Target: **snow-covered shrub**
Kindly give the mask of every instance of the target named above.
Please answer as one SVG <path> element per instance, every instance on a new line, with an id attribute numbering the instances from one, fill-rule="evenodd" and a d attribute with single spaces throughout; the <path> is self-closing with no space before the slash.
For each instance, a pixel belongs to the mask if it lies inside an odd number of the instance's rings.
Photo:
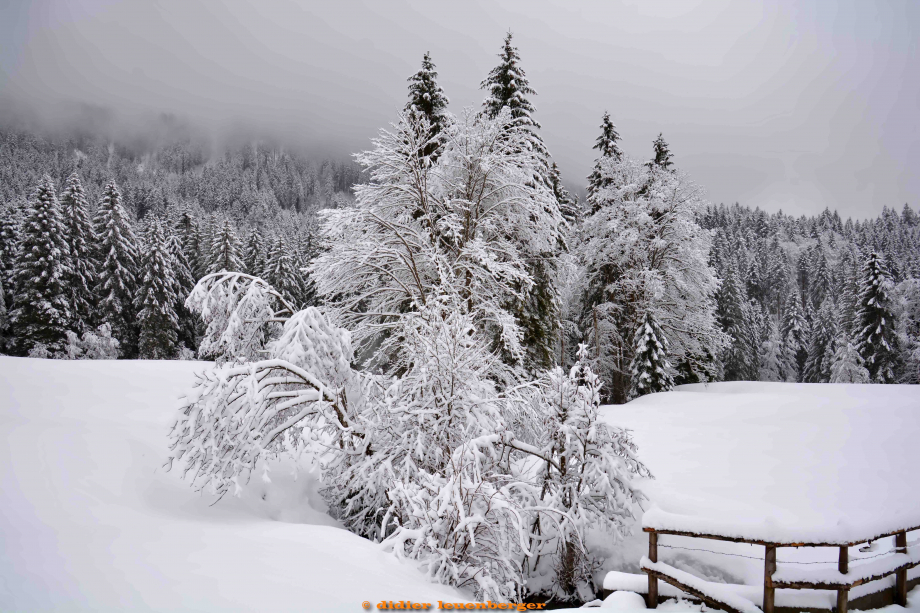
<path id="1" fill-rule="evenodd" d="M 607 425 L 599 419 L 601 381 L 588 365 L 590 360 L 587 345 L 579 345 L 577 363 L 567 372 L 558 366 L 547 374 L 540 396 L 545 436 L 540 453 L 543 458 L 537 480 L 530 539 L 531 557 L 526 562 L 529 589 L 533 592 L 543 592 L 557 599 L 568 600 L 592 594 L 591 574 L 598 561 L 592 559 L 585 546 L 586 531 L 590 528 L 603 530 L 614 542 L 629 534 L 637 505 L 644 497 L 630 485 L 633 475 L 651 476 L 648 470 L 637 458 L 637 449 L 628 431 Z"/>
<path id="2" fill-rule="evenodd" d="M 200 314 L 206 326 L 206 331 L 198 349 L 199 357 L 212 358 L 219 362 L 233 361 L 243 362 L 263 357 L 266 342 L 276 335 L 285 318 L 291 316 L 296 310 L 286 299 L 265 281 L 255 276 L 234 272 L 220 272 L 205 276 L 197 283 L 185 302 L 187 308 Z"/>
<path id="3" fill-rule="evenodd" d="M 71 331 L 67 331 L 67 343 L 61 353 L 56 357 L 73 360 L 78 359 L 118 359 L 120 344 L 118 340 L 112 337 L 110 324 L 104 323 L 97 328 L 95 332 L 89 330 L 83 333 L 82 337 Z"/>
<path id="4" fill-rule="evenodd" d="M 312 306 L 286 322 L 280 339 L 270 347 L 270 358 L 243 364 L 225 363 L 201 374 L 194 388 L 185 399 L 171 434 L 172 455 L 168 464 L 179 461 L 197 484 L 221 496 L 231 489 L 238 493 L 241 480 L 248 479 L 260 459 L 283 452 L 297 452 L 315 436 L 328 435 L 331 444 L 350 451 L 356 447 L 351 440 L 355 434 L 349 421 L 345 385 L 351 372 L 344 372 L 351 356 L 348 332 L 333 326 Z"/>

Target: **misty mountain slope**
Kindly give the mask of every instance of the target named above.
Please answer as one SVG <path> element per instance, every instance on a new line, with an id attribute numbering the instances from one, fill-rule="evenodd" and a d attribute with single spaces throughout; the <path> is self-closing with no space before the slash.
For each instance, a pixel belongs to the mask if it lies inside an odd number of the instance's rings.
<path id="1" fill-rule="evenodd" d="M 144 611 L 220 610 L 225 611 L 356 611 L 363 600 L 412 599 L 417 601 L 466 600 L 455 590 L 430 583 L 409 565 L 401 564 L 372 543 L 339 528 L 327 514 L 316 491 L 317 479 L 306 464 L 296 482 L 284 466 L 271 473 L 271 485 L 255 477 L 240 498 L 228 498 L 212 506 L 214 497 L 195 493 L 177 472 L 168 473 L 161 467 L 167 455 L 167 433 L 180 395 L 207 364 L 169 361 L 150 362 L 60 361 L 0 357 L 0 433 L 4 449 L 0 469 L 0 543 L 0 611 Z"/>

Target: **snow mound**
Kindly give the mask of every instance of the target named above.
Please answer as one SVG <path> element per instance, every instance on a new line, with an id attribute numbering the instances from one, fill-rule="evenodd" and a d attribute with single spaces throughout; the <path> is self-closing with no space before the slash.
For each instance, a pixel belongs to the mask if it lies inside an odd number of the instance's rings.
<path id="1" fill-rule="evenodd" d="M 621 611 L 634 611 L 647 609 L 645 598 L 637 593 L 628 591 L 617 591 L 610 594 L 602 603 L 601 608 L 610 609 Z"/>
<path id="2" fill-rule="evenodd" d="M 359 611 L 362 601 L 411 600 L 418 602 L 465 601 L 469 598 L 448 587 L 429 583 L 415 568 L 401 563 L 375 545 L 342 529 L 327 514 L 317 491 L 317 478 L 309 463 L 273 466 L 270 484 L 255 476 L 239 498 L 227 497 L 214 506 L 214 497 L 198 494 L 176 472 L 168 473 L 161 468 L 168 454 L 167 435 L 181 395 L 206 365 L 200 362 L 60 361 L 0 357 L 0 433 L 5 449 L 0 467 L 0 611 L 88 610 L 97 611 Z"/>

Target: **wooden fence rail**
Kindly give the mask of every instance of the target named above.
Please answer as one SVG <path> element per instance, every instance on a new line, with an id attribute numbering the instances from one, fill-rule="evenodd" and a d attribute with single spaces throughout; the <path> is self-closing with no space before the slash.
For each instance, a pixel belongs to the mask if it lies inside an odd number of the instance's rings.
<path id="1" fill-rule="evenodd" d="M 658 535 L 663 534 L 760 545 L 765 546 L 762 613 L 775 613 L 775 589 L 810 589 L 837 590 L 837 613 L 847 613 L 849 589 L 895 574 L 894 599 L 898 605 L 907 606 L 907 570 L 920 564 L 920 554 L 909 555 L 906 533 L 920 528 L 915 527 L 878 535 L 870 539 L 844 543 L 772 542 L 711 534 L 701 534 L 672 530 L 643 528 L 649 535 L 649 553 L 640 566 L 648 576 L 647 606 L 656 609 L 658 602 L 658 581 L 662 580 L 698 598 L 714 608 L 734 613 L 752 613 L 751 608 L 730 593 L 658 561 Z M 778 547 L 835 547 L 839 549 L 837 575 L 829 579 L 829 574 L 802 573 L 799 577 L 785 571 L 780 578 L 775 578 L 777 570 L 776 555 Z M 891 556 L 882 557 L 879 562 L 859 567 L 857 572 L 851 573 L 849 565 L 849 547 L 891 536 L 895 537 L 895 547 Z"/>

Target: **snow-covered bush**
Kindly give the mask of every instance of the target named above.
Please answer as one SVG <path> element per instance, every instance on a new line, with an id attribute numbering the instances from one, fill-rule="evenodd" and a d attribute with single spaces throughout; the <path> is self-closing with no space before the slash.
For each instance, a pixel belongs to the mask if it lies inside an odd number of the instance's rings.
<path id="1" fill-rule="evenodd" d="M 185 304 L 208 324 L 199 354 L 217 356 L 217 368 L 203 374 L 185 401 L 172 431 L 170 467 L 175 464 L 199 486 L 220 495 L 236 491 L 270 456 L 312 449 L 320 464 L 329 511 L 355 533 L 378 541 L 396 556 L 414 560 L 431 579 L 471 590 L 478 599 L 504 600 L 522 597 L 530 571 L 555 569 L 544 590 L 569 595 L 590 578 L 583 534 L 590 526 L 625 533 L 638 495 L 628 484 L 631 474 L 645 474 L 628 434 L 598 422 L 599 380 L 586 366 L 584 348 L 574 370 L 528 379 L 519 306 L 534 283 L 527 260 L 554 248 L 561 217 L 553 193 L 532 181 L 536 162 L 522 127 L 503 111 L 494 120 L 471 112 L 443 127 L 436 161 L 419 158 L 432 137 L 425 115 L 411 113 L 377 140 L 374 150 L 361 156 L 373 180 L 356 188 L 356 206 L 326 213 L 325 250 L 309 269 L 327 303 L 324 312 L 312 307 L 297 311 L 278 289 L 262 279 L 239 273 L 218 273 L 201 278 Z"/>
<path id="2" fill-rule="evenodd" d="M 98 327 L 95 332 L 89 330 L 83 333 L 82 338 L 72 331 L 66 331 L 67 343 L 59 357 L 66 359 L 118 359 L 120 342 L 111 336 L 111 324 L 105 323 Z"/>
<path id="3" fill-rule="evenodd" d="M 185 302 L 187 308 L 200 314 L 206 326 L 205 334 L 199 346 L 198 356 L 212 358 L 219 362 L 233 361 L 244 362 L 264 356 L 265 344 L 278 333 L 281 324 L 297 310 L 278 292 L 265 281 L 255 276 L 234 272 L 220 272 L 205 276 L 197 283 Z"/>
<path id="4" fill-rule="evenodd" d="M 585 546 L 586 531 L 590 528 L 602 530 L 615 542 L 629 534 L 637 505 L 644 497 L 630 486 L 633 475 L 651 476 L 648 470 L 637 458 L 637 449 L 628 431 L 607 425 L 599 419 L 601 380 L 588 366 L 590 360 L 587 346 L 582 343 L 579 347 L 577 363 L 567 372 L 558 366 L 548 373 L 541 389 L 540 400 L 545 436 L 541 442 L 540 454 L 544 457 L 535 484 L 537 490 L 530 536 L 531 557 L 526 562 L 529 589 L 533 592 L 543 592 L 557 599 L 568 600 L 593 594 L 591 574 L 598 561 L 592 559 Z"/>

